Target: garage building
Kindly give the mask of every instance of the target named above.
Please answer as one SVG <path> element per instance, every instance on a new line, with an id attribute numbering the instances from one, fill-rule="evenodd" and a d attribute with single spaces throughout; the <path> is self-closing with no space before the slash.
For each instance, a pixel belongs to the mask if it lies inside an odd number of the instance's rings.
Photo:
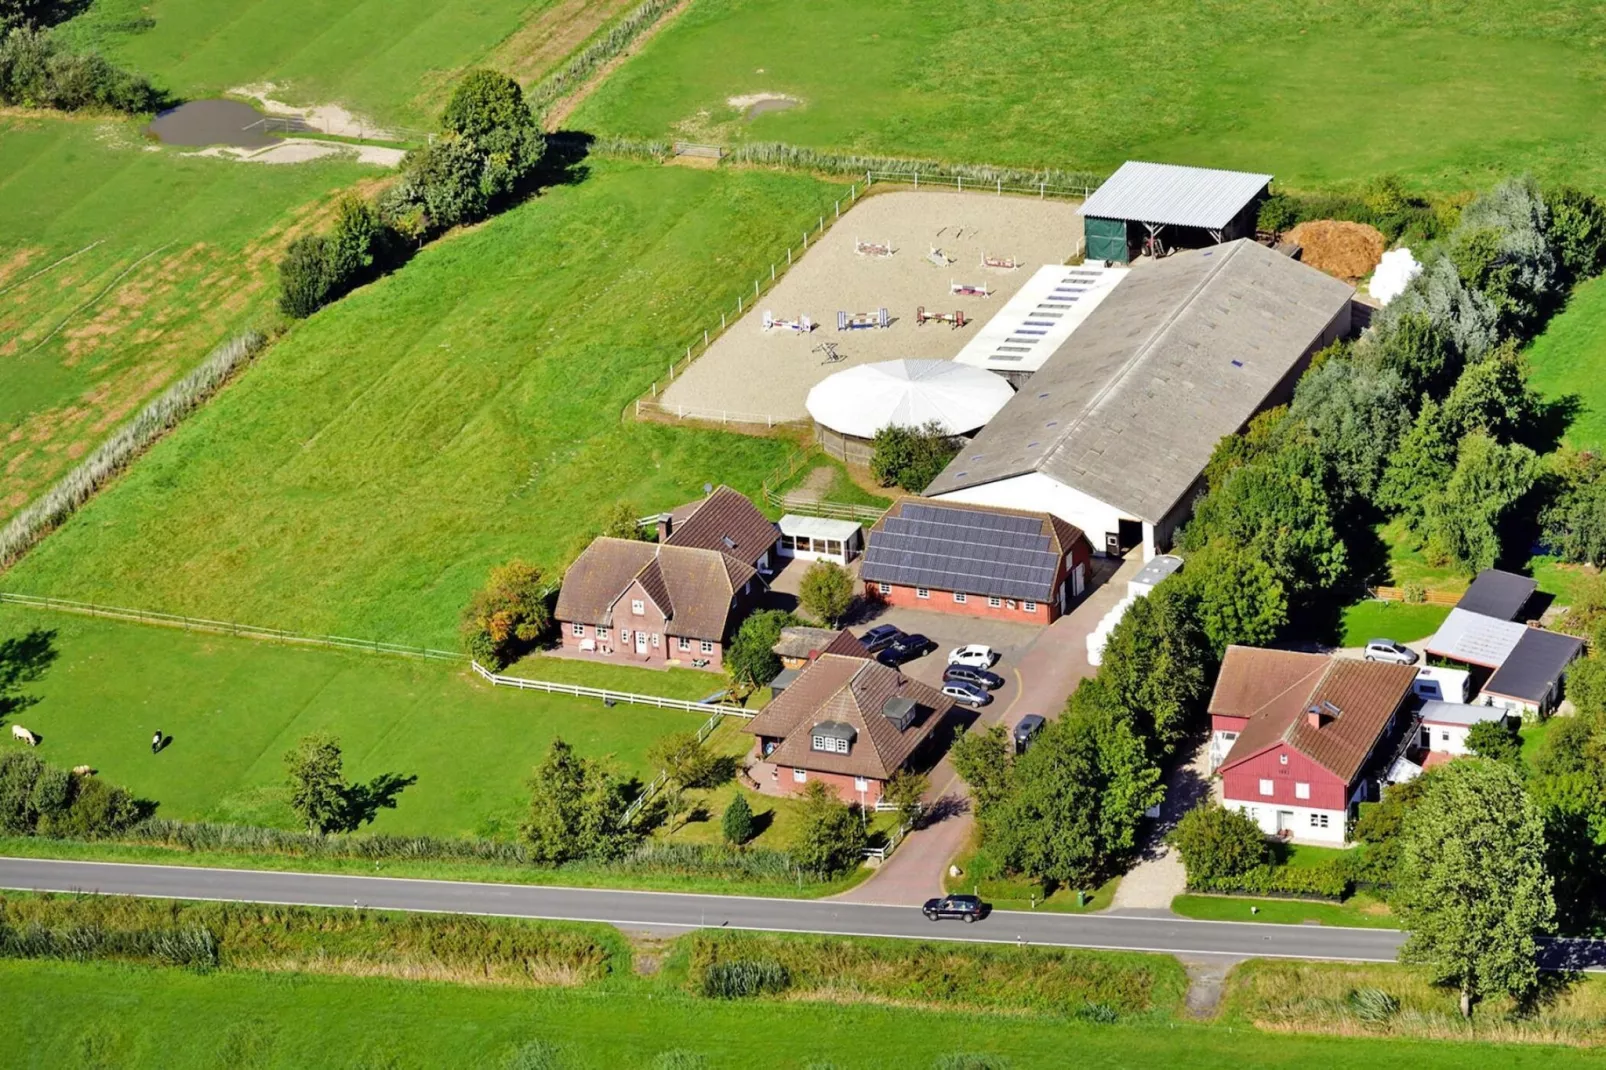
<path id="1" fill-rule="evenodd" d="M 1159 256 L 1174 250 L 1196 248 L 1255 236 L 1259 206 L 1268 194 L 1272 176 L 1268 175 L 1132 161 L 1128 161 L 1090 196 L 1078 210 L 1084 221 L 1086 260 L 1126 264 L 1140 255 Z"/>
<path id="2" fill-rule="evenodd" d="M 1246 239 L 1141 265 L 1130 272 L 925 491 L 943 500 L 1047 511 L 1086 532 L 1096 551 L 1117 554 L 1141 545 L 1146 560 L 1169 547 L 1176 528 L 1187 518 L 1211 453 L 1222 437 L 1241 430 L 1257 412 L 1287 400 L 1314 352 L 1349 333 L 1352 288 L 1346 284 Z"/>

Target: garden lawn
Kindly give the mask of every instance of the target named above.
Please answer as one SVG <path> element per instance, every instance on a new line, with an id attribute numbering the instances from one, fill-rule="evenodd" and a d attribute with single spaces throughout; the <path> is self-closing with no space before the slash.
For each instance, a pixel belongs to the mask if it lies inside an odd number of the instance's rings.
<path id="1" fill-rule="evenodd" d="M 276 258 L 295 233 L 313 224 L 326 210 L 333 191 L 381 173 L 371 167 L 328 161 L 288 167 L 250 166 L 146 146 L 136 121 L 22 117 L 0 115 L 0 523 L 46 487 L 160 389 L 196 365 L 221 341 L 262 317 L 273 305 Z"/>
<path id="2" fill-rule="evenodd" d="M 1070 1050 L 1078 1067 L 1186 1065 L 1194 1070 L 1320 1065 L 1422 1070 L 1456 1066 L 1553 1068 L 1584 1064 L 1588 1056 L 1569 1049 L 1277 1035 L 1191 1023 L 1098 1025 L 1057 1016 L 968 1014 L 800 1001 L 710 1001 L 667 992 L 643 982 L 541 990 L 222 971 L 209 974 L 102 964 L 0 961 L 0 984 L 7 992 L 11 1025 L 0 1033 L 0 1062 L 16 1067 L 105 1066 L 181 1068 L 225 1065 L 269 1067 L 344 1066 L 427 1067 L 504 1065 L 518 1046 L 537 1039 L 560 1048 L 565 1067 L 767 1067 L 924 1068 L 954 1051 L 1002 1054 L 1015 1070 L 1066 1066 Z M 665 1052 L 686 1052 L 674 1061 L 659 1061 Z"/>
<path id="3" fill-rule="evenodd" d="M 1443 605 L 1413 604 L 1368 599 L 1347 607 L 1343 610 L 1341 646 L 1358 647 L 1375 638 L 1390 638 L 1400 642 L 1410 642 L 1434 634 L 1447 616 L 1451 607 Z"/>
<path id="4" fill-rule="evenodd" d="M 1599 188 L 1606 182 L 1606 60 L 1594 44 L 1606 30 L 1606 13 L 1563 0 L 1365 0 L 1344 4 L 1255 0 L 1235 4 L 1164 0 L 1143 4 L 1063 5 L 1040 0 L 1004 5 L 925 5 L 886 0 L 700 0 L 598 89 L 570 120 L 571 127 L 602 133 L 724 141 L 778 141 L 823 148 L 1025 166 L 1111 170 L 1129 158 L 1265 171 L 1292 186 L 1348 184 L 1393 171 L 1417 185 L 1451 190 L 1486 182 L 1496 173 L 1527 171 Z M 789 94 L 801 104 L 747 119 L 728 100 L 761 92 Z"/>
<path id="5" fill-rule="evenodd" d="M 429 128 L 455 77 L 468 67 L 490 62 L 525 73 L 521 59 L 534 58 L 540 68 L 556 61 L 620 6 L 616 3 L 595 4 L 593 12 L 577 12 L 555 0 L 359 0 L 335 5 L 312 0 L 97 0 L 64 30 L 75 41 L 101 49 L 119 63 L 145 73 L 170 92 L 189 99 L 214 95 L 250 83 L 274 82 L 273 98 L 299 105 L 336 104 L 381 121 Z M 495 48 L 523 28 L 537 39 L 545 27 L 557 40 L 532 41 L 516 55 L 493 54 Z"/>
<path id="6" fill-rule="evenodd" d="M 527 779 L 557 735 L 588 757 L 608 758 L 623 775 L 650 779 L 645 753 L 656 739 L 672 731 L 695 729 L 705 719 L 699 714 L 622 705 L 609 709 L 589 700 L 489 687 L 460 665 L 292 646 L 0 606 L 0 639 L 40 628 L 55 630 L 56 661 L 30 690 L 40 701 L 12 717 L 43 737 L 38 756 L 58 766 L 92 765 L 104 777 L 160 804 L 157 816 L 297 827 L 285 799 L 283 755 L 305 734 L 332 732 L 343 742 L 348 779 L 365 780 L 387 773 L 418 776 L 417 783 L 400 792 L 395 810 L 381 810 L 372 830 L 400 834 L 512 836 L 528 805 Z M 158 756 L 150 753 L 150 737 L 158 728 L 173 740 Z"/>
<path id="7" fill-rule="evenodd" d="M 623 416 L 630 404 L 784 246 L 834 199 L 835 186 L 795 174 L 711 171 L 589 160 L 590 177 L 558 188 L 473 229 L 428 246 L 409 265 L 301 322 L 245 374 L 28 555 L 2 581 L 9 589 L 311 631 L 446 647 L 456 644 L 459 611 L 493 565 L 520 557 L 560 573 L 620 500 L 648 513 L 698 498 L 707 482 L 753 493 L 789 450 L 782 440 L 637 422 Z"/>
<path id="8" fill-rule="evenodd" d="M 1578 406 L 1564 439 L 1576 448 L 1599 451 L 1606 446 L 1606 277 L 1597 277 L 1575 288 L 1565 309 L 1553 318 L 1527 351 L 1531 385 L 1550 402 L 1565 402 Z"/>

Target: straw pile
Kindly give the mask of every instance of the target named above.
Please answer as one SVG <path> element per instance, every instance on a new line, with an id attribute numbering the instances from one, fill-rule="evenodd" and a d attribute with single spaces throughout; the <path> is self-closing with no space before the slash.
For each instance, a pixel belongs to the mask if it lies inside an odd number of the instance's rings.
<path id="1" fill-rule="evenodd" d="M 1345 221 L 1318 220 L 1301 223 L 1286 233 L 1285 238 L 1302 246 L 1302 261 L 1335 277 L 1353 282 L 1371 273 L 1377 266 L 1388 243 L 1380 231 L 1369 225 Z"/>

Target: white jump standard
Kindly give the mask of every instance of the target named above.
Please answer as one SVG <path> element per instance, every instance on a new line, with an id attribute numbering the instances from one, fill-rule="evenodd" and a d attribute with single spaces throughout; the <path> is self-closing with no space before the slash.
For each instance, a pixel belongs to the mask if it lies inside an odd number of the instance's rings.
<path id="1" fill-rule="evenodd" d="M 967 325 L 967 319 L 963 310 L 957 310 L 951 313 L 943 313 L 937 312 L 927 313 L 924 306 L 918 306 L 916 320 L 917 326 L 922 326 L 929 322 L 949 323 L 952 329 L 958 329 Z"/>
<path id="2" fill-rule="evenodd" d="M 800 333 L 810 333 L 816 325 L 806 313 L 796 320 L 777 319 L 770 310 L 766 310 L 763 315 L 762 325 L 765 331 L 776 329 L 788 330 Z"/>
<path id="3" fill-rule="evenodd" d="M 890 326 L 889 310 L 883 307 L 873 314 L 865 312 L 850 314 L 840 310 L 837 314 L 837 331 L 843 331 L 865 329 L 883 329 Z"/>
<path id="4" fill-rule="evenodd" d="M 981 267 L 1002 270 L 1014 270 L 1022 266 L 1023 262 L 1020 257 L 996 257 L 983 254 Z"/>

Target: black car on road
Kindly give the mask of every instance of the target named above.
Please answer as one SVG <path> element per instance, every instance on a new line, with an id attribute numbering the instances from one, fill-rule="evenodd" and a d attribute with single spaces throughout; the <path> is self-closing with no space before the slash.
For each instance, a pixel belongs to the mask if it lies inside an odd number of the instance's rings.
<path id="1" fill-rule="evenodd" d="M 885 648 L 904 635 L 900 629 L 889 624 L 874 627 L 867 631 L 860 639 L 868 652 L 875 653 Z"/>
<path id="2" fill-rule="evenodd" d="M 983 913 L 983 904 L 978 897 L 971 895 L 953 895 L 945 897 L 926 900 L 922 911 L 928 920 L 935 921 L 942 919 L 959 919 L 969 923 L 975 922 Z"/>
<path id="3" fill-rule="evenodd" d="M 895 667 L 924 656 L 937 649 L 937 644 L 922 634 L 902 635 L 896 638 L 879 653 L 878 658 L 885 664 Z"/>
<path id="4" fill-rule="evenodd" d="M 1004 678 L 987 670 L 960 665 L 951 664 L 944 671 L 944 682 L 962 682 L 975 685 L 990 690 L 995 690 L 1003 686 L 1005 682 Z"/>

